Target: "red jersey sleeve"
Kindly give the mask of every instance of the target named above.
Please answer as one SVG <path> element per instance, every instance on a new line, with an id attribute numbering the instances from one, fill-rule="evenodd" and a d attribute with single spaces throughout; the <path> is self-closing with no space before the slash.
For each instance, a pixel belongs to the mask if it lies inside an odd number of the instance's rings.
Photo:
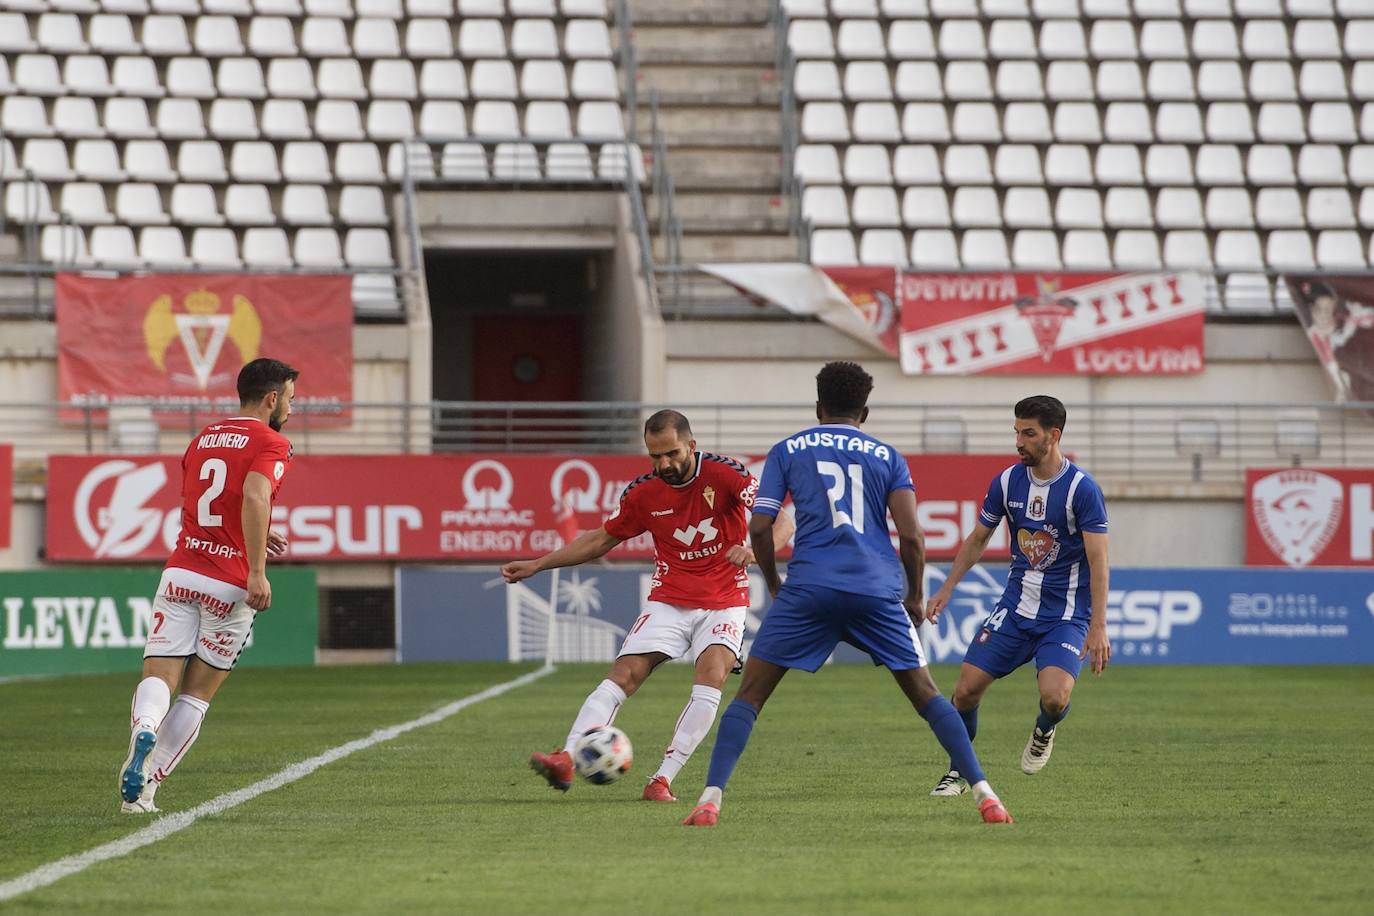
<path id="1" fill-rule="evenodd" d="M 267 478 L 275 495 L 292 460 L 292 448 L 288 439 L 280 435 L 274 435 L 266 439 L 262 447 L 249 466 L 246 471 L 256 471 Z"/>
<path id="2" fill-rule="evenodd" d="M 637 485 L 652 475 L 646 475 L 646 477 L 632 482 L 621 495 L 619 503 L 602 525 L 609 534 L 621 540 L 628 540 L 646 531 L 648 527 L 637 494 Z"/>
<path id="3" fill-rule="evenodd" d="M 718 483 L 730 493 L 744 508 L 752 510 L 759 485 L 758 481 L 745 465 L 735 459 L 724 456 L 711 455 L 707 457 L 717 469 L 714 476 Z"/>

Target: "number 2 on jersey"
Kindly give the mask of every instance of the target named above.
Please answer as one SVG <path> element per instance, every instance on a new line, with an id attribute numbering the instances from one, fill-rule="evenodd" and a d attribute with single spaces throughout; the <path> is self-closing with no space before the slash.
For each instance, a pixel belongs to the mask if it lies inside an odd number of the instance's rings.
<path id="1" fill-rule="evenodd" d="M 199 476 L 201 480 L 209 478 L 211 482 L 198 501 L 198 523 L 202 528 L 217 527 L 222 525 L 224 517 L 211 511 L 211 504 L 223 491 L 226 485 L 228 468 L 226 462 L 219 458 L 209 458 L 202 464 Z"/>
<path id="2" fill-rule="evenodd" d="M 817 472 L 833 481 L 827 491 L 832 520 L 832 528 L 848 524 L 860 533 L 864 533 L 863 465 L 853 464 L 848 466 L 848 476 L 850 484 L 850 503 L 852 515 L 839 508 L 839 502 L 845 498 L 846 473 L 839 463 L 827 461 L 817 461 Z"/>

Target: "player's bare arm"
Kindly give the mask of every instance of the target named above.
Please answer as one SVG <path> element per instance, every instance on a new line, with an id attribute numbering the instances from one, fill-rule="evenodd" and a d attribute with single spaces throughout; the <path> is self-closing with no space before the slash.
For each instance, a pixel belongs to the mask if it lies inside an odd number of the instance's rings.
<path id="1" fill-rule="evenodd" d="M 1092 614 L 1085 643 L 1085 650 L 1095 675 L 1100 675 L 1110 661 L 1111 651 L 1106 625 L 1109 584 L 1108 535 L 1104 533 L 1083 532 L 1084 548 L 1089 565 L 1091 581 Z"/>
<path id="2" fill-rule="evenodd" d="M 785 510 L 776 517 L 772 530 L 772 541 L 775 554 L 786 546 L 795 530 L 795 523 L 789 513 Z M 727 554 L 727 561 L 742 568 L 746 568 L 755 562 L 755 555 L 749 544 L 733 546 Z"/>
<path id="3" fill-rule="evenodd" d="M 776 597 L 782 583 L 777 570 L 774 547 L 775 541 L 773 534 L 776 518 L 765 513 L 755 512 L 749 520 L 749 534 L 754 556 L 772 596 Z"/>
<path id="4" fill-rule="evenodd" d="M 914 491 L 907 489 L 898 489 L 888 494 L 888 508 L 898 533 L 898 549 L 908 588 L 902 603 L 914 623 L 919 624 L 924 617 L 923 587 L 924 567 L 924 539 L 918 521 Z"/>
<path id="5" fill-rule="evenodd" d="M 948 604 L 954 589 L 962 578 L 982 557 L 996 529 L 985 525 L 980 522 L 976 522 L 973 529 L 963 542 L 952 564 L 948 575 L 942 586 L 929 600 L 926 607 L 926 620 L 935 621 Z"/>
<path id="6" fill-rule="evenodd" d="M 242 521 L 246 559 L 248 564 L 247 589 L 246 603 L 256 611 L 266 611 L 271 605 L 271 588 L 265 572 L 268 547 L 272 489 L 267 477 L 257 471 L 248 471 L 243 486 Z"/>
<path id="7" fill-rule="evenodd" d="M 603 526 L 584 533 L 567 545 L 536 559 L 514 561 L 503 566 L 501 572 L 508 584 L 513 584 L 545 570 L 579 565 L 603 556 L 623 541 L 608 533 Z"/>

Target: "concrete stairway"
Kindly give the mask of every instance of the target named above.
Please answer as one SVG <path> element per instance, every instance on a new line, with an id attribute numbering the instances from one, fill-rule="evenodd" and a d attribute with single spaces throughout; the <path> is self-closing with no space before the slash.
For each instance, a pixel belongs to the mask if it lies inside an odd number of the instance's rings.
<path id="1" fill-rule="evenodd" d="M 789 233 L 789 201 L 781 195 L 780 164 L 781 134 L 774 31 L 768 21 L 769 0 L 631 0 L 639 65 L 639 142 L 651 150 L 649 99 L 653 89 L 659 94 L 659 124 L 668 146 L 668 166 L 677 188 L 675 207 L 684 229 L 682 253 L 683 261 L 795 260 L 798 243 Z M 656 257 L 663 258 L 662 240 L 655 239 Z M 650 202 L 650 218 L 656 218 L 656 207 Z"/>

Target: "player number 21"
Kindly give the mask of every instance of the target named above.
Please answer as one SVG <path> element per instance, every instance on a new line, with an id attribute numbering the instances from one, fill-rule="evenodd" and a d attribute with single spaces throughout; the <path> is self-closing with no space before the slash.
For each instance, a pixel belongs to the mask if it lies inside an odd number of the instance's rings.
<path id="1" fill-rule="evenodd" d="M 222 515 L 211 512 L 211 504 L 224 490 L 227 478 L 227 463 L 221 458 L 211 458 L 202 463 L 199 479 L 203 480 L 210 478 L 210 483 L 198 501 L 198 524 L 204 528 L 221 526 L 223 522 Z"/>
<path id="2" fill-rule="evenodd" d="M 817 472 L 833 481 L 827 490 L 832 520 L 832 528 L 848 524 L 862 534 L 864 529 L 863 467 L 858 464 L 848 465 L 848 474 L 850 489 L 852 516 L 839 507 L 839 502 L 845 498 L 846 472 L 838 463 L 826 461 L 817 461 Z"/>

